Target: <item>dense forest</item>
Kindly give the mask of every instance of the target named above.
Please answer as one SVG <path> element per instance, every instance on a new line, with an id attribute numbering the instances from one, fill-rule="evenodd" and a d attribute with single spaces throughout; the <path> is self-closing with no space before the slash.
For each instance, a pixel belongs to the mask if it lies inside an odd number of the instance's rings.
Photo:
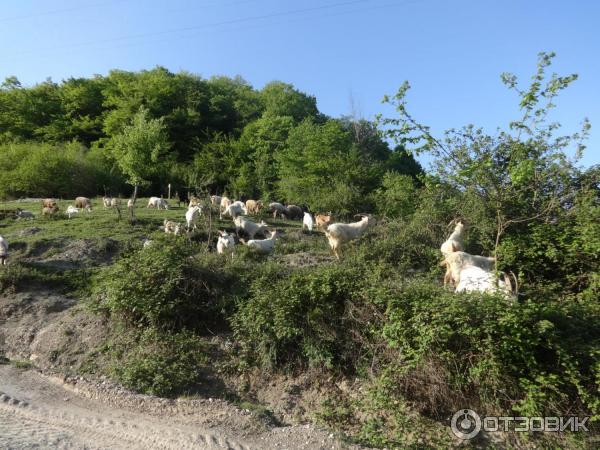
<path id="1" fill-rule="evenodd" d="M 96 282 L 98 291 L 96 308 L 139 334 L 119 350 L 117 377 L 132 388 L 161 395 L 177 395 L 199 379 L 194 343 L 217 325 L 233 335 L 237 374 L 257 369 L 265 377 L 278 372 L 313 371 L 314 379 L 362 379 L 361 391 L 335 392 L 319 414 L 321 421 L 370 445 L 391 448 L 449 447 L 447 437 L 433 436 L 432 421 L 446 424 L 452 413 L 468 405 L 485 414 L 534 416 L 583 415 L 600 421 L 600 166 L 583 168 L 578 164 L 591 125 L 584 119 L 581 129 L 568 134 L 551 117 L 559 96 L 578 76 L 550 74 L 553 53 L 540 53 L 536 72 L 525 84 L 509 73 L 500 79 L 517 99 L 521 115 L 491 135 L 472 124 L 437 137 L 411 114 L 406 98 L 408 83 L 383 100 L 395 113 L 370 122 L 353 117 L 331 118 L 319 112 L 315 98 L 279 81 L 256 90 L 240 78 L 215 77 L 207 80 L 185 72 L 174 74 L 163 68 L 137 72 L 113 71 L 106 76 L 43 83 L 24 89 L 15 77 L 5 81 L 0 92 L 0 197 L 99 195 L 105 192 L 130 196 L 134 185 L 150 195 L 166 194 L 166 184 L 199 192 L 296 203 L 315 211 L 331 211 L 342 220 L 355 213 L 372 212 L 378 221 L 338 262 L 329 260 L 323 236 L 286 232 L 272 258 L 261 259 L 244 252 L 234 259 L 219 258 L 204 242 L 202 247 L 157 237 L 161 244 L 145 250 L 131 248 Z M 512 273 L 520 289 L 514 298 L 485 293 L 457 294 L 443 287 L 440 246 L 452 229 L 448 224 L 460 217 L 468 226 L 464 247 L 471 255 L 495 255 L 497 270 Z M 298 253 L 319 254 L 324 262 L 299 268 L 286 265 L 283 257 Z M 548 447 L 581 448 L 589 435 L 554 435 Z M 506 445 L 512 448 L 535 448 L 532 435 L 522 433 Z M 430 154 L 433 168 L 425 172 L 412 155 Z"/>
<path id="2" fill-rule="evenodd" d="M 392 173 L 416 176 L 421 170 L 419 164 L 400 147 L 390 148 L 373 123 L 355 118 L 332 119 L 319 112 L 314 98 L 283 82 L 271 82 L 258 91 L 240 78 L 214 77 L 208 80 L 186 72 L 174 74 L 158 66 L 152 70 L 137 72 L 111 71 L 108 75 L 66 80 L 58 84 L 49 80 L 29 88 L 22 87 L 16 78 L 6 78 L 0 91 L 0 155 L 5 171 L 0 187 L 1 197 L 95 195 L 105 193 L 130 195 L 131 187 L 125 184 L 133 178 L 147 194 L 165 194 L 169 182 L 177 189 L 198 190 L 244 198 L 278 199 L 305 204 L 315 209 L 343 212 L 373 207 L 372 193 L 381 186 L 385 174 Z M 137 138 L 153 140 L 149 147 L 137 145 L 133 166 L 128 166 L 126 149 L 136 128 L 144 135 Z M 148 137 L 150 128 L 155 130 L 154 137 Z"/>

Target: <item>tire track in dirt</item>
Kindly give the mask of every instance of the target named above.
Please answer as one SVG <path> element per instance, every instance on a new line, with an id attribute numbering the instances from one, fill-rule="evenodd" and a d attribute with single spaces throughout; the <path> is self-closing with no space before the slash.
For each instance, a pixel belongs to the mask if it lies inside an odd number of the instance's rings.
<path id="1" fill-rule="evenodd" d="M 206 431 L 196 431 L 191 427 L 164 421 L 149 420 L 131 412 L 119 410 L 109 411 L 101 407 L 95 410 L 68 403 L 51 395 L 45 398 L 36 393 L 37 400 L 27 401 L 16 398 L 5 392 L 0 392 L 0 448 L 7 449 L 14 448 L 24 449 L 39 448 L 140 449 L 160 449 L 171 450 L 191 448 L 246 450 L 252 450 L 250 447 Z M 4 378 L 0 382 L 5 390 L 7 382 Z"/>

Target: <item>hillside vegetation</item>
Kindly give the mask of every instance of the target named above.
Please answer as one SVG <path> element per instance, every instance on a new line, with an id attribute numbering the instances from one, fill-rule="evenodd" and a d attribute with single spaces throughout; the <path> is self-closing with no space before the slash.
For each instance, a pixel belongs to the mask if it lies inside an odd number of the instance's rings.
<path id="1" fill-rule="evenodd" d="M 240 402 L 256 402 L 255 379 L 276 380 L 278 376 L 310 377 L 305 387 L 320 386 L 329 391 L 314 410 L 299 412 L 300 420 L 316 421 L 369 446 L 393 448 L 447 447 L 459 444 L 448 430 L 448 417 L 465 406 L 483 415 L 547 416 L 578 415 L 600 420 L 600 169 L 577 166 L 589 127 L 585 121 L 580 132 L 564 135 L 548 117 L 557 97 L 577 76 L 547 75 L 553 54 L 541 54 L 531 84 L 522 88 L 513 75 L 503 74 L 503 82 L 518 94 L 523 115 L 493 136 L 471 125 L 436 138 L 410 114 L 405 99 L 408 83 L 386 100 L 397 113 L 374 124 L 352 118 L 332 119 L 317 112 L 315 99 L 277 81 L 257 92 L 240 79 L 213 78 L 207 81 L 186 73 L 172 74 L 163 69 L 137 73 L 114 71 L 107 76 L 20 88 L 16 80 L 7 80 L 0 94 L 0 158 L 7 169 L 0 186 L 3 197 L 96 195 L 107 192 L 129 194 L 134 186 L 151 195 L 166 194 L 166 183 L 202 195 L 227 192 L 232 198 L 252 198 L 302 204 L 316 212 L 328 211 L 347 222 L 354 213 L 373 212 L 378 220 L 361 239 L 346 247 L 340 262 L 332 256 L 323 233 L 301 231 L 299 222 L 262 217 L 281 234 L 273 256 L 260 256 L 238 244 L 234 259 L 215 254 L 216 230 L 233 230 L 232 221 L 203 216 L 198 230 L 184 236 L 167 235 L 159 229 L 165 217 L 183 222 L 184 207 L 161 211 L 137 208 L 135 225 L 94 201 L 94 210 L 69 219 L 61 215 L 30 222 L 4 217 L 1 234 L 11 242 L 11 262 L 0 272 L 0 286 L 6 292 L 48 284 L 83 299 L 91 310 L 108 318 L 113 331 L 86 365 L 87 371 L 108 374 L 135 390 L 163 396 L 192 395 L 218 379 L 228 387 L 220 394 Z M 464 247 L 469 254 L 497 256 L 497 269 L 513 273 L 520 285 L 516 299 L 496 294 L 457 294 L 443 287 L 440 246 L 452 230 L 448 223 L 459 217 L 469 224 Z M 511 433 L 494 444 L 500 447 L 593 447 L 593 433 Z M 85 265 L 56 263 L 66 244 L 83 240 L 95 251 Z M 432 171 L 424 172 L 410 154 L 423 152 L 434 155 Z M 39 210 L 41 204 L 9 201 L 4 208 Z M 493 445 L 482 435 L 473 445 Z M 142 249 L 142 238 L 151 238 L 152 245 Z M 23 234 L 23 228 L 33 226 L 41 230 Z M 396 142 L 391 150 L 385 137 Z"/>

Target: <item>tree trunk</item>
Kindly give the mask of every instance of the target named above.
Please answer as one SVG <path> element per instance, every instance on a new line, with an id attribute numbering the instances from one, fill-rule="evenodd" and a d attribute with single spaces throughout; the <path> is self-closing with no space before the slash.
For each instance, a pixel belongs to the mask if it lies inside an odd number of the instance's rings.
<path id="1" fill-rule="evenodd" d="M 135 224 L 136 223 L 135 210 L 135 204 L 137 199 L 138 189 L 139 184 L 135 184 L 133 193 L 132 198 L 132 204 L 131 208 L 128 208 L 130 213 L 130 218 L 131 224 Z"/>

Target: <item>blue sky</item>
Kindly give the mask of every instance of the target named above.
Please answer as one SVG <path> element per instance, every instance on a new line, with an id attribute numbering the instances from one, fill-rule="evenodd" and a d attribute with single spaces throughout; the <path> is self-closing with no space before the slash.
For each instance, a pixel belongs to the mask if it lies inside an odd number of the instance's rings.
<path id="1" fill-rule="evenodd" d="M 327 0 L 323 1 L 227 0 L 189 0 L 153 1 L 131 0 L 63 0 L 59 1 L 5 0 L 0 11 L 0 80 L 15 74 L 27 86 L 50 77 L 57 82 L 65 78 L 107 73 L 110 69 L 139 70 L 161 65 L 175 72 L 184 70 L 208 77 L 215 75 L 241 76 L 257 88 L 274 79 L 292 83 L 299 89 L 316 96 L 320 110 L 332 117 L 351 113 L 352 107 L 365 118 L 372 118 L 376 113 L 393 114 L 379 102 L 384 94 L 393 94 L 404 80 L 410 80 L 409 109 L 418 120 L 431 126 L 434 133 L 472 123 L 492 131 L 518 116 L 518 99 L 501 84 L 499 74 L 506 71 L 515 73 L 526 83 L 534 70 L 538 51 L 555 51 L 557 56 L 551 70 L 561 74 L 578 73 L 580 78 L 559 98 L 557 107 L 551 118 L 562 123 L 566 132 L 577 130 L 586 116 L 593 124 L 583 165 L 600 164 L 600 2 L 589 0 L 570 2 L 551 0 Z"/>

